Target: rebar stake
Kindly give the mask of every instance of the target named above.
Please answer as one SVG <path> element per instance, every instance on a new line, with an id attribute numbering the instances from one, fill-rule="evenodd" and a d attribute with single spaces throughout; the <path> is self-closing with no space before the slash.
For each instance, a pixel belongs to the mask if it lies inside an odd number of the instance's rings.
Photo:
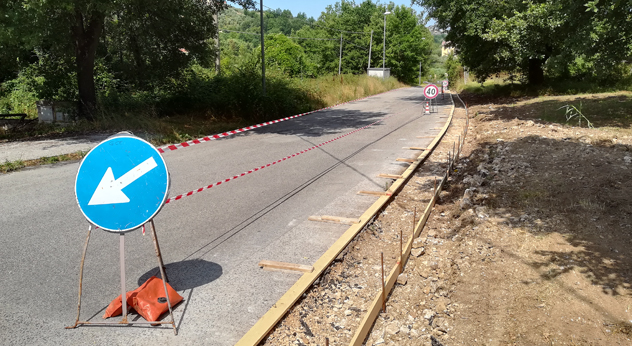
<path id="1" fill-rule="evenodd" d="M 403 232 L 401 228 L 400 229 L 400 251 L 399 259 L 400 275 L 403 271 Z"/>
<path id="2" fill-rule="evenodd" d="M 74 325 L 65 327 L 67 329 L 73 329 L 77 327 L 79 321 L 81 305 L 82 291 L 82 286 L 83 272 L 86 254 L 92 228 L 92 226 L 90 223 L 84 247 L 80 266 L 79 281 L 78 299 L 77 310 L 77 317 Z"/>
<path id="3" fill-rule="evenodd" d="M 385 292 L 384 273 L 384 263 L 383 252 L 381 252 L 381 273 L 382 293 L 382 312 L 385 313 L 386 313 L 386 301 Z"/>

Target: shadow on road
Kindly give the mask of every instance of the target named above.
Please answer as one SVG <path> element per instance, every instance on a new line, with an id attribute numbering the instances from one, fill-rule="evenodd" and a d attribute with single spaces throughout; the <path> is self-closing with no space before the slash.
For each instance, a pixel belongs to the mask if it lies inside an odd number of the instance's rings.
<path id="1" fill-rule="evenodd" d="M 264 134 L 268 133 L 272 134 L 291 135 L 310 137 L 315 137 L 338 134 L 346 129 L 355 129 L 363 127 L 372 123 L 386 116 L 388 113 L 384 112 L 352 110 L 342 109 L 337 108 L 318 112 L 284 122 L 254 130 L 255 133 Z"/>
<path id="2" fill-rule="evenodd" d="M 222 268 L 219 264 L 199 259 L 194 259 L 166 264 L 166 274 L 169 280 L 169 284 L 177 291 L 183 291 L 205 285 L 215 280 L 221 276 L 223 272 Z M 141 285 L 153 276 L 159 276 L 159 270 L 157 266 L 142 275 L 138 280 L 138 285 Z"/>

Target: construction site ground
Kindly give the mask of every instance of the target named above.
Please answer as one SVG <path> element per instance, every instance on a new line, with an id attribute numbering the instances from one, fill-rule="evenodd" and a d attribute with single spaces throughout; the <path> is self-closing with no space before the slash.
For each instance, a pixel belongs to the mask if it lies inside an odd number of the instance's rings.
<path id="1" fill-rule="evenodd" d="M 365 345 L 632 345 L 632 255 L 632 133 L 629 124 L 611 123 L 592 129 L 578 126 L 578 122 L 552 123 L 542 120 L 537 99 L 497 99 L 464 94 L 463 99 L 469 104 L 470 124 L 463 151 L 420 237 L 415 240 L 410 259 L 366 340 Z M 412 234 L 415 212 L 421 214 L 431 197 L 435 181 L 446 172 L 446 160 L 465 124 L 465 109 L 456 101 L 457 106 L 452 124 L 444 139 L 397 196 L 356 238 L 268 336 L 263 345 L 326 345 L 348 345 L 369 305 L 382 288 L 380 254 L 384 254 L 384 269 L 388 272 L 398 261 L 401 233 L 405 242 Z M 630 93 L 584 97 L 584 102 L 598 102 L 605 97 L 630 101 Z M 578 97 L 566 97 L 555 101 L 574 103 Z"/>

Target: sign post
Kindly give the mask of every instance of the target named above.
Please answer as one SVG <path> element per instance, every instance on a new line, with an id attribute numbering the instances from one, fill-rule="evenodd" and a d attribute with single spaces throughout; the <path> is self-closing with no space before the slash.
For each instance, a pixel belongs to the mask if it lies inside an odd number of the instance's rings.
<path id="1" fill-rule="evenodd" d="M 165 162 L 156 148 L 149 143 L 128 133 L 121 133 L 103 141 L 90 151 L 81 162 L 75 181 L 75 193 L 78 206 L 90 225 L 81 260 L 77 317 L 74 325 L 66 328 L 75 328 L 79 325 L 88 324 L 171 324 L 176 335 L 177 331 L 166 285 L 167 279 L 156 235 L 153 219 L 163 206 L 169 190 L 169 175 Z M 91 232 L 93 225 L 108 232 L 120 234 L 120 256 L 121 294 L 123 316 L 120 322 L 79 322 L 84 261 Z M 125 283 L 125 255 L 124 246 L 125 234 L 143 226 L 150 221 L 152 236 L 155 246 L 171 319 L 170 322 L 149 321 L 145 322 L 128 322 Z"/>
<path id="2" fill-rule="evenodd" d="M 439 90 L 437 86 L 433 84 L 429 84 L 424 88 L 423 93 L 426 99 L 430 100 L 431 105 L 432 104 L 432 100 L 438 96 L 439 92 Z M 430 113 L 427 106 L 426 108 L 426 113 Z"/>

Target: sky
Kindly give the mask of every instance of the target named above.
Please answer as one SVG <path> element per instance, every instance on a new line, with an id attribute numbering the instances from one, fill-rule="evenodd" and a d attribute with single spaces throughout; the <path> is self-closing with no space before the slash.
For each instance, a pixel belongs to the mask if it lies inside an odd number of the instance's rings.
<path id="1" fill-rule="evenodd" d="M 290 1 L 286 0 L 263 0 L 263 5 L 273 9 L 281 8 L 290 10 L 295 17 L 300 12 L 305 12 L 308 17 L 313 17 L 317 20 L 320 15 L 325 9 L 327 5 L 332 5 L 341 0 L 294 0 Z M 411 0 L 384 0 L 380 1 L 374 0 L 374 2 L 379 2 L 385 4 L 391 2 L 391 1 L 397 5 L 405 5 L 410 7 Z M 412 7 L 418 12 L 421 10 L 421 6 L 416 5 Z M 360 3 L 364 0 L 355 0 L 356 3 Z"/>

